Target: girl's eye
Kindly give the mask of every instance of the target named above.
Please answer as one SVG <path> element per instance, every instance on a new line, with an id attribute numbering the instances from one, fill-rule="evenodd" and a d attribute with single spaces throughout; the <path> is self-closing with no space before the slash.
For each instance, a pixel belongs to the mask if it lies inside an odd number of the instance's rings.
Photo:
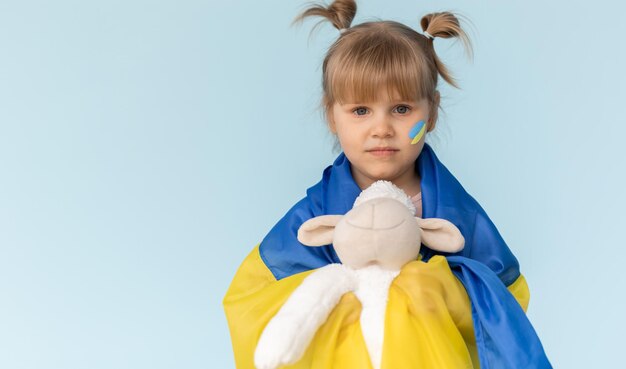
<path id="1" fill-rule="evenodd" d="M 399 105 L 397 108 L 397 109 L 400 114 L 404 114 L 408 113 L 408 112 L 411 108 L 405 105 Z"/>
<path id="2" fill-rule="evenodd" d="M 401 114 L 407 114 L 412 109 L 408 106 L 404 105 L 400 105 L 396 107 L 397 112 Z M 357 116 L 361 116 L 367 114 L 368 110 L 366 107 L 358 107 L 354 109 L 353 110 L 353 114 L 354 112 Z"/>
<path id="3" fill-rule="evenodd" d="M 356 113 L 357 116 L 361 115 L 365 115 L 367 111 L 367 108 L 363 107 L 358 107 L 354 109 L 353 112 Z M 363 114 L 359 114 L 359 112 L 361 113 Z"/>

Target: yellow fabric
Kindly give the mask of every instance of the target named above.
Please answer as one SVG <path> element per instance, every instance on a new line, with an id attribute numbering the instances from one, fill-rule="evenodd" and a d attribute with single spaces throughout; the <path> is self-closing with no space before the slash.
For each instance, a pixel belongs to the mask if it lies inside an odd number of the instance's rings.
<path id="1" fill-rule="evenodd" d="M 479 362 L 475 343 L 470 302 L 463 286 L 453 274 L 444 256 L 433 256 L 427 263 L 416 261 L 407 264 L 391 285 L 386 315 L 385 336 L 381 369 L 424 368 L 479 368 Z"/>
<path id="2" fill-rule="evenodd" d="M 524 276 L 520 274 L 520 275 L 516 281 L 507 287 L 508 289 L 513 295 L 521 306 L 526 313 L 529 305 L 530 294 L 528 285 Z"/>
<path id="3" fill-rule="evenodd" d="M 445 258 L 441 256 L 434 256 L 426 263 L 419 260 L 407 264 L 392 284 L 389 291 L 381 369 L 426 368 L 479 368 L 473 330 L 470 303 L 463 286 L 452 273 Z M 243 262 L 235 276 L 223 301 L 231 335 L 237 369 L 254 369 L 253 357 L 256 344 L 264 327 L 277 312 L 291 293 L 311 271 L 304 272 L 277 281 L 259 257 L 258 244 Z M 349 368 L 372 369 L 359 322 L 361 304 L 353 293 L 348 293 L 342 298 L 325 323 L 321 326 L 304 355 L 297 363 L 282 368 L 340 369 Z"/>

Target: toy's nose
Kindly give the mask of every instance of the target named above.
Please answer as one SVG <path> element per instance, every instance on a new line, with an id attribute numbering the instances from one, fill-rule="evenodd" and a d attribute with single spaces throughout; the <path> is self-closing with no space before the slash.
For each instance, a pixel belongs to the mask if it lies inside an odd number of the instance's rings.
<path id="1" fill-rule="evenodd" d="M 406 219 L 407 208 L 398 201 L 384 198 L 377 198 L 365 202 L 351 210 L 351 214 L 347 219 L 347 223 L 355 227 L 363 229 L 379 230 L 384 229 L 391 229 L 396 227 L 403 223 Z"/>

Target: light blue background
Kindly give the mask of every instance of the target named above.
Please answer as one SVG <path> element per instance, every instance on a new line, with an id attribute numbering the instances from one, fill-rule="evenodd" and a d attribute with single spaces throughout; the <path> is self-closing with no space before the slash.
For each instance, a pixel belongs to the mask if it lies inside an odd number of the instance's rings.
<path id="1" fill-rule="evenodd" d="M 315 20 L 308 20 L 300 27 L 288 27 L 305 1 L 0 1 L 0 368 L 92 368 L 234 368 L 231 346 L 221 300 L 241 260 L 281 217 L 321 176 L 322 170 L 333 161 L 332 142 L 316 107 L 320 97 L 321 61 L 339 32 L 326 22 L 308 39 Z M 435 134 L 427 137 L 442 161 L 484 207 L 520 261 L 532 292 L 529 315 L 555 368 L 614 367 L 622 361 L 626 278 L 622 274 L 625 171 L 624 67 L 626 60 L 624 5 L 616 1 L 401 1 L 361 0 L 355 24 L 377 17 L 396 20 L 419 29 L 419 19 L 427 12 L 453 10 L 469 16 L 476 55 L 473 64 L 465 60 L 461 44 L 437 38 L 436 51 L 461 82 L 462 91 L 441 85 L 444 109 Z"/>

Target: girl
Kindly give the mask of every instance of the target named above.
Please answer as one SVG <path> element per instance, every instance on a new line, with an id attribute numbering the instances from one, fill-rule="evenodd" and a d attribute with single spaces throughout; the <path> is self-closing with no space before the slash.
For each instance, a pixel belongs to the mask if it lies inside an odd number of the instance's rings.
<path id="1" fill-rule="evenodd" d="M 295 23 L 309 16 L 321 16 L 330 21 L 341 33 L 330 48 L 323 62 L 323 93 L 322 104 L 329 129 L 335 136 L 342 151 L 333 164 L 325 169 L 319 182 L 307 190 L 307 196 L 295 204 L 243 261 L 224 299 L 224 306 L 229 323 L 237 368 L 253 368 L 253 352 L 263 327 L 277 311 L 292 291 L 312 269 L 340 262 L 331 245 L 323 247 L 304 247 L 296 238 L 298 228 L 305 221 L 315 216 L 329 214 L 346 214 L 361 191 L 378 179 L 389 180 L 409 194 L 417 208 L 416 216 L 424 218 L 444 218 L 455 224 L 465 237 L 465 248 L 457 254 L 481 262 L 495 273 L 525 311 L 529 300 L 529 291 L 516 259 L 483 209 L 437 158 L 432 148 L 424 142 L 426 135 L 435 129 L 440 98 L 437 86 L 439 75 L 452 86 L 459 87 L 436 54 L 433 45 L 436 38 L 458 37 L 471 53 L 471 45 L 456 16 L 448 12 L 427 14 L 420 20 L 423 34 L 395 21 L 374 21 L 351 26 L 357 9 L 353 0 L 337 0 L 327 7 L 314 5 L 298 16 Z M 327 366 L 365 368 L 369 366 L 360 355 L 347 353 L 347 358 L 331 357 L 335 346 L 351 347 L 347 352 L 355 352 L 359 349 L 346 343 L 359 331 L 354 329 L 354 319 L 347 315 L 335 328 L 319 334 L 305 355 L 294 367 L 310 368 L 314 359 L 319 369 Z M 460 332 L 465 341 L 460 354 L 467 358 L 462 367 L 488 367 L 479 358 L 470 323 L 469 332 Z M 442 351 L 422 347 L 416 367 L 451 367 Z M 422 245 L 420 259 L 426 262 L 437 253 Z M 464 322 L 473 321 L 470 314 Z M 351 304 L 348 297 L 341 302 Z"/>

